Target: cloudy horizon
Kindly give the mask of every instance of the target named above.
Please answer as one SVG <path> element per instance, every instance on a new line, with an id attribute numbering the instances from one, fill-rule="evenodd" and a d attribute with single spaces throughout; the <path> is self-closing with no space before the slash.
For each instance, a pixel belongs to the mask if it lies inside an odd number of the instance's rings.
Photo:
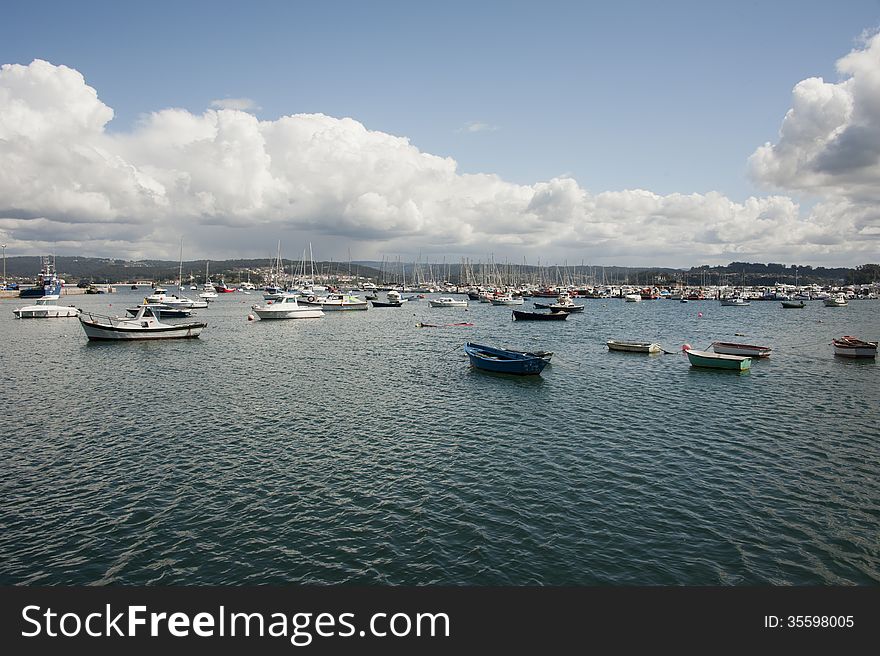
<path id="1" fill-rule="evenodd" d="M 880 238 L 880 33 L 866 33 L 834 62 L 838 79 L 832 82 L 816 75 L 793 81 L 787 112 L 778 116 L 778 138 L 750 145 L 751 155 L 737 164 L 759 192 L 739 199 L 721 191 L 729 182 L 720 179 L 715 190 L 662 193 L 638 186 L 595 191 L 593 181 L 568 172 L 526 183 L 509 181 L 496 171 L 466 172 L 455 157 L 418 148 L 408 136 L 371 128 L 370 121 L 312 111 L 265 117 L 266 99 L 248 94 L 214 95 L 199 112 L 176 106 L 144 111 L 130 128 L 113 124 L 116 111 L 103 97 L 119 92 L 90 82 L 90 74 L 62 61 L 37 58 L 25 63 L 5 63 L 0 70 L 0 235 L 8 256 L 45 253 L 131 259 L 176 259 L 182 237 L 185 259 L 223 259 L 271 256 L 280 239 L 286 257 L 296 259 L 311 242 L 316 259 L 356 260 L 461 258 L 601 265 L 683 267 L 739 261 L 797 263 L 818 266 L 854 266 L 879 260 Z M 464 120 L 448 130 L 460 139 L 503 138 L 509 128 L 488 115 Z"/>

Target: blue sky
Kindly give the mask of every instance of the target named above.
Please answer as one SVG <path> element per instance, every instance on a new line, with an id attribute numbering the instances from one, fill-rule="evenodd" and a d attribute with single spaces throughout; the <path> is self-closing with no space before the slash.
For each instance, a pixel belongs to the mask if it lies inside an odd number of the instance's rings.
<path id="1" fill-rule="evenodd" d="M 812 76 L 838 83 L 835 62 L 858 46 L 859 36 L 880 26 L 880 5 L 877 1 L 823 2 L 617 2 L 604 4 L 580 2 L 370 2 L 153 2 L 9 3 L 0 26 L 0 63 L 27 65 L 36 58 L 77 70 L 116 116 L 104 129 L 109 134 L 129 134 L 145 114 L 178 107 L 198 116 L 224 97 L 252 99 L 254 117 L 269 122 L 286 115 L 320 113 L 336 118 L 351 117 L 371 130 L 407 138 L 419 151 L 456 160 L 458 173 L 490 173 L 516 185 L 530 185 L 569 175 L 589 194 L 642 188 L 658 195 L 719 193 L 736 203 L 771 193 L 748 176 L 749 157 L 762 143 L 776 142 L 796 84 Z M 800 190 L 784 192 L 807 208 L 822 196 Z"/>

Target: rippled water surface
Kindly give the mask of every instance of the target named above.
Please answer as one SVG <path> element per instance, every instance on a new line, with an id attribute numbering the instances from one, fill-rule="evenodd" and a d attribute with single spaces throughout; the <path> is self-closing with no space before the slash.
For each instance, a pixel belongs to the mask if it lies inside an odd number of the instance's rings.
<path id="1" fill-rule="evenodd" d="M 0 422 L 0 584 L 230 584 L 263 583 L 496 584 L 880 584 L 880 365 L 833 357 L 830 338 L 846 334 L 880 339 L 880 302 L 864 301 L 833 309 L 811 301 L 804 310 L 784 310 L 775 302 L 721 308 L 717 303 L 586 301 L 587 311 L 559 323 L 512 322 L 510 310 L 472 302 L 469 309 L 430 309 L 424 300 L 404 307 L 332 314 L 320 320 L 248 322 L 245 317 L 258 295 L 229 294 L 199 313 L 210 324 L 199 340 L 120 344 L 89 343 L 76 320 L 15 320 L 19 300 L 0 300 L 0 371 L 6 407 Z M 519 379 L 471 370 L 461 348 L 466 341 L 554 350 L 553 364 L 539 377 Z M 678 351 L 683 342 L 700 349 L 716 339 L 772 345 L 774 354 L 745 374 L 693 369 Z M 648 356 L 607 352 L 608 338 L 657 340 L 675 354 Z M 116 295 L 69 297 L 79 307 L 119 311 L 143 294 L 123 289 Z M 439 324 L 470 320 L 474 327 L 416 328 L 417 321 Z"/>

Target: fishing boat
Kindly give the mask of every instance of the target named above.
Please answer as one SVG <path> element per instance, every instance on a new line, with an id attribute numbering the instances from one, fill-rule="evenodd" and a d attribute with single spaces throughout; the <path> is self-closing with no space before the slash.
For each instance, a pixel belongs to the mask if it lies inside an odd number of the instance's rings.
<path id="1" fill-rule="evenodd" d="M 782 301 L 781 304 L 784 309 L 801 309 L 805 307 L 805 304 L 803 300 L 797 301 Z"/>
<path id="2" fill-rule="evenodd" d="M 500 349 L 468 342 L 464 347 L 465 351 L 469 358 L 471 366 L 483 370 L 499 373 L 504 373 L 518 375 L 538 375 L 548 365 L 548 360 L 530 353 Z"/>
<path id="3" fill-rule="evenodd" d="M 429 300 L 429 305 L 436 308 L 443 307 L 468 307 L 468 301 L 464 299 L 457 299 L 450 297 L 439 297 L 441 298 Z"/>
<path id="4" fill-rule="evenodd" d="M 386 292 L 386 301 L 371 300 L 372 306 L 381 308 L 388 307 L 401 307 L 405 300 L 402 299 L 400 293 L 396 290 L 391 289 Z"/>
<path id="5" fill-rule="evenodd" d="M 548 313 L 513 310 L 512 313 L 514 320 L 522 321 L 526 320 L 530 321 L 535 320 L 552 320 L 559 321 L 567 319 L 569 312 L 565 311 L 552 312 Z"/>
<path id="6" fill-rule="evenodd" d="M 744 344 L 720 342 L 714 342 L 711 347 L 715 353 L 730 355 L 764 358 L 769 356 L 772 350 L 770 347 Z"/>
<path id="7" fill-rule="evenodd" d="M 31 318 L 66 318 L 75 317 L 79 314 L 79 310 L 73 306 L 61 306 L 57 304 L 59 296 L 54 294 L 41 297 L 36 300 L 34 305 L 26 306 L 14 310 L 13 314 L 20 319 Z"/>
<path id="8" fill-rule="evenodd" d="M 875 358 L 877 353 L 878 346 L 878 342 L 872 342 L 864 341 L 852 336 L 845 336 L 841 338 L 833 340 L 834 352 L 836 356 L 852 358 Z"/>
<path id="9" fill-rule="evenodd" d="M 196 322 L 176 324 L 168 324 L 160 322 L 153 309 L 148 305 L 141 305 L 137 314 L 133 318 L 113 317 L 93 314 L 89 312 L 80 312 L 79 319 L 84 331 L 90 340 L 123 341 L 153 339 L 188 338 L 196 338 L 207 325 L 205 322 Z"/>
<path id="10" fill-rule="evenodd" d="M 639 353 L 655 353 L 662 352 L 662 347 L 657 343 L 617 340 L 609 340 L 605 343 L 609 350 Z"/>
<path id="11" fill-rule="evenodd" d="M 220 282 L 214 284 L 214 290 L 218 293 L 232 293 L 236 291 L 236 289 L 232 287 L 226 285 L 225 281 L 221 280 Z"/>
<path id="12" fill-rule="evenodd" d="M 713 353 L 706 351 L 699 351 L 687 348 L 686 352 L 691 366 L 698 367 L 742 371 L 750 369 L 751 359 L 750 357 Z"/>
<path id="13" fill-rule="evenodd" d="M 825 299 L 823 300 L 825 307 L 844 307 L 848 305 L 848 302 L 844 294 L 838 294 Z"/>
<path id="14" fill-rule="evenodd" d="M 641 294 L 635 293 L 631 294 L 626 294 L 623 299 L 627 302 L 641 302 L 642 298 Z"/>
<path id="15" fill-rule="evenodd" d="M 296 319 L 319 318 L 324 316 L 324 312 L 320 308 L 308 307 L 299 304 L 296 296 L 288 294 L 276 301 L 269 301 L 264 305 L 253 305 L 252 308 L 255 314 L 264 320 L 273 319 Z"/>
<path id="16" fill-rule="evenodd" d="M 38 299 L 47 296 L 61 296 L 62 282 L 57 276 L 54 261 L 48 256 L 44 256 L 40 258 L 41 262 L 41 269 L 34 287 L 19 289 L 19 298 L 31 298 Z"/>
<path id="17" fill-rule="evenodd" d="M 732 306 L 736 307 L 741 306 L 749 306 L 750 302 L 742 296 L 734 295 L 720 299 L 720 306 Z"/>

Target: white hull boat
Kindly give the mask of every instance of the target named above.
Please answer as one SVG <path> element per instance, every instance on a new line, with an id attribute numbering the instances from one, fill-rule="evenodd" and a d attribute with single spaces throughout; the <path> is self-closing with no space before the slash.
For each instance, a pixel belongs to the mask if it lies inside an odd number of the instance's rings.
<path id="1" fill-rule="evenodd" d="M 262 320 L 279 319 L 298 319 L 319 318 L 324 316 L 324 312 L 319 308 L 308 307 L 299 304 L 295 296 L 287 295 L 276 301 L 271 301 L 264 305 L 252 305 L 253 312 Z"/>
<path id="2" fill-rule="evenodd" d="M 148 305 L 142 305 L 134 318 L 112 317 L 97 315 L 86 312 L 79 315 L 80 323 L 89 340 L 118 341 L 144 340 L 150 339 L 193 338 L 197 337 L 207 324 L 203 322 L 195 322 L 176 324 L 168 324 L 160 322 Z"/>
<path id="3" fill-rule="evenodd" d="M 349 294 L 337 294 L 333 293 L 323 297 L 319 297 L 311 295 L 304 299 L 300 298 L 299 303 L 308 307 L 314 308 L 318 308 L 324 311 L 338 311 L 367 310 L 370 304 L 365 300 Z"/>
<path id="4" fill-rule="evenodd" d="M 47 295 L 36 300 L 34 305 L 26 306 L 13 311 L 14 315 L 20 319 L 31 318 L 70 318 L 78 316 L 79 310 L 73 306 L 61 306 L 56 304 L 60 297 L 56 295 Z"/>
<path id="5" fill-rule="evenodd" d="M 468 307 L 468 301 L 463 299 L 455 299 L 451 297 L 440 297 L 442 298 L 429 300 L 429 305 L 436 308 L 443 307 Z"/>

